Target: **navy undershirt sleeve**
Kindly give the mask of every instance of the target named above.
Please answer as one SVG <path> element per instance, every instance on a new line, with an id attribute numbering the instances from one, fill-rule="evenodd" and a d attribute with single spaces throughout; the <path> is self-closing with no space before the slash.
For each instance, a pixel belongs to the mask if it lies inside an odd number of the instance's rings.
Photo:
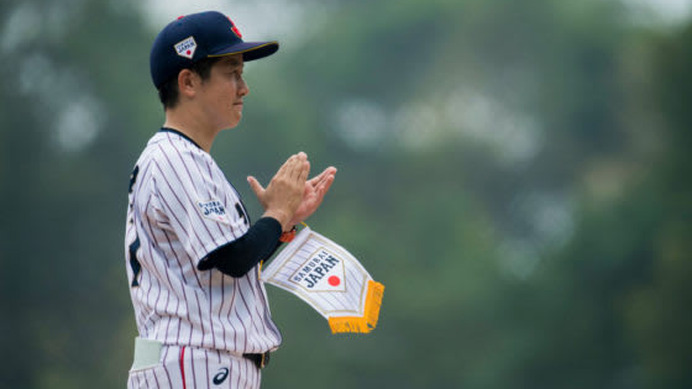
<path id="1" fill-rule="evenodd" d="M 217 248 L 200 261 L 197 267 L 200 270 L 207 270 L 215 268 L 226 274 L 236 278 L 243 276 L 261 261 L 270 257 L 280 245 L 279 239 L 282 232 L 281 224 L 275 219 L 270 217 L 263 217 L 250 227 L 246 233 L 238 239 Z"/>

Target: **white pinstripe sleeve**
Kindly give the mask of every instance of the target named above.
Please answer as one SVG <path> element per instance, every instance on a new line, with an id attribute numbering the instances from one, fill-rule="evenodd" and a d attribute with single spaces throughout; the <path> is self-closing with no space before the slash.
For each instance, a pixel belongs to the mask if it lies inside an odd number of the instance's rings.
<path id="1" fill-rule="evenodd" d="M 177 238 L 178 243 L 187 254 L 198 262 L 213 250 L 240 237 L 247 231 L 249 223 L 236 193 L 213 160 L 207 153 L 184 142 L 162 142 L 157 145 L 161 151 L 156 154 L 152 186 L 152 200 L 150 208 L 146 210 L 162 225 L 168 225 Z"/>

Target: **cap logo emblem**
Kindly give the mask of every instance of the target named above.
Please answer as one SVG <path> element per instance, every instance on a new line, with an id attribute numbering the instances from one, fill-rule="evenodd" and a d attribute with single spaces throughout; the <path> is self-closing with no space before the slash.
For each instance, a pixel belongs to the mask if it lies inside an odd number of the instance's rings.
<path id="1" fill-rule="evenodd" d="M 242 39 L 242 35 L 239 30 L 229 16 L 228 19 L 230 21 L 231 25 L 231 29 L 233 32 L 237 37 Z"/>
<path id="2" fill-rule="evenodd" d="M 173 45 L 178 55 L 189 59 L 193 58 L 197 45 L 195 41 L 193 35 Z"/>

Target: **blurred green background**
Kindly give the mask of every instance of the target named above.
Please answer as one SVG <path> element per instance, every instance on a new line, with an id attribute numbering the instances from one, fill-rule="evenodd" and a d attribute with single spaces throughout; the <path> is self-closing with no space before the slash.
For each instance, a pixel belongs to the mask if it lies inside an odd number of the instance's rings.
<path id="1" fill-rule="evenodd" d="M 309 154 L 315 172 L 331 164 L 339 168 L 337 179 L 318 214 L 309 220 L 311 227 L 347 247 L 386 288 L 378 328 L 369 335 L 332 335 L 322 317 L 292 295 L 268 285 L 274 317 L 286 339 L 262 377 L 264 388 L 692 388 L 692 161 L 688 154 L 692 144 L 692 4 L 686 0 L 362 0 L 176 1 L 154 0 L 1 0 L 0 5 L 0 262 L 0 388 L 124 388 L 136 330 L 126 282 L 123 239 L 129 172 L 146 141 L 163 122 L 163 113 L 149 78 L 148 51 L 156 32 L 177 15 L 214 8 L 232 16 L 246 40 L 279 39 L 280 54 L 245 67 L 250 90 L 242 125 L 219 136 L 211 153 L 240 191 L 255 218 L 262 212 L 243 178 L 251 173 L 266 183 L 285 157 L 301 149 Z"/>

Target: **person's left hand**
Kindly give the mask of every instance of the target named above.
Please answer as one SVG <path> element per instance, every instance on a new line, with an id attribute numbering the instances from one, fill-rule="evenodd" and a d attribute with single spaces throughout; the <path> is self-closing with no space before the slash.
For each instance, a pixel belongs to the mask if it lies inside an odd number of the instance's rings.
<path id="1" fill-rule="evenodd" d="M 325 195 L 330 188 L 334 180 L 337 169 L 331 165 L 323 171 L 323 172 L 311 179 L 306 181 L 302 200 L 289 224 L 290 225 L 296 225 L 305 220 L 315 212 L 320 205 Z"/>

